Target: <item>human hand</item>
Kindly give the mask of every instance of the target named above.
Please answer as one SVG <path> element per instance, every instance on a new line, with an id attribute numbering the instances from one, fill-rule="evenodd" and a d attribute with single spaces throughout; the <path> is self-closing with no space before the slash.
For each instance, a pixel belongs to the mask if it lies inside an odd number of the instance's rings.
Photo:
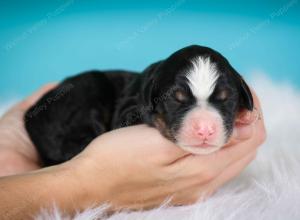
<path id="1" fill-rule="evenodd" d="M 50 90 L 55 87 L 55 84 L 47 84 L 39 90 L 32 95 L 21 102 L 17 104 L 7 111 L 0 119 L 0 176 L 11 175 L 33 170 L 40 168 L 38 154 L 29 137 L 24 127 L 24 114 L 28 108 L 32 106 L 41 96 Z"/>
<path id="2" fill-rule="evenodd" d="M 260 102 L 255 92 L 251 89 L 251 92 L 253 97 L 254 105 L 254 109 L 252 112 L 247 110 L 244 110 L 239 113 L 235 122 L 235 124 L 233 134 L 226 146 L 231 146 L 238 143 L 249 140 L 251 138 L 256 140 L 258 145 L 262 144 L 264 141 L 266 137 L 266 131 L 264 123 L 264 119 L 262 110 Z"/>
<path id="3" fill-rule="evenodd" d="M 265 140 L 265 130 L 262 115 L 256 120 L 257 116 L 255 112 L 251 113 L 241 112 L 236 122 L 235 131 L 229 143 L 222 149 L 209 155 L 193 155 L 184 151 L 171 142 L 162 137 L 156 129 L 141 125 L 124 128 L 109 132 L 97 138 L 79 155 L 63 165 L 71 170 L 72 176 L 76 176 L 75 188 L 80 188 L 81 193 L 83 194 L 81 208 L 85 208 L 97 204 L 108 202 L 112 205 L 113 210 L 124 208 L 134 209 L 151 208 L 159 205 L 169 197 L 171 205 L 182 205 L 196 202 L 200 197 L 204 198 L 212 194 L 221 186 L 236 176 L 255 158 L 258 146 Z M 261 111 L 257 97 L 254 93 L 255 108 Z"/>
<path id="4" fill-rule="evenodd" d="M 258 121 L 253 113 L 241 112 L 237 119 L 234 133 L 228 144 L 220 150 L 209 155 L 192 155 L 182 150 L 166 139 L 155 129 L 142 125 L 130 127 L 112 131 L 98 137 L 80 154 L 69 162 L 32 172 L 27 175 L 18 175 L 0 179 L 7 191 L 0 191 L 6 199 L 5 206 L 14 207 L 16 203 L 22 201 L 28 197 L 28 192 L 32 193 L 31 203 L 27 202 L 20 206 L 16 214 L 12 208 L 12 215 L 19 215 L 24 217 L 24 213 L 31 214 L 43 207 L 51 206 L 54 200 L 58 206 L 70 212 L 106 202 L 112 203 L 112 210 L 123 208 L 137 209 L 154 207 L 161 204 L 168 197 L 172 198 L 170 204 L 181 205 L 193 203 L 199 199 L 208 196 L 225 183 L 240 173 L 255 156 L 257 148 L 265 139 L 265 132 L 262 114 Z M 1 172 L 19 173 L 39 168 L 37 154 L 24 129 L 23 122 L 23 116 L 26 109 L 30 106 L 45 92 L 53 87 L 49 86 L 44 88 L 30 98 L 14 107 L 1 118 L 0 125 L 0 154 Z M 257 98 L 254 93 L 255 108 L 260 112 L 260 106 Z M 18 194 L 14 194 L 17 188 Z M 76 205 L 72 202 L 76 200 Z"/>

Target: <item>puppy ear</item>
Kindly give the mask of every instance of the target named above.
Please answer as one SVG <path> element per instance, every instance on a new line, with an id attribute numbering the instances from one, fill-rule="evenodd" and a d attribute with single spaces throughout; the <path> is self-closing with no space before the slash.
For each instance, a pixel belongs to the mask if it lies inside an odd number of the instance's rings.
<path id="1" fill-rule="evenodd" d="M 158 61 L 160 62 L 153 63 L 142 72 L 142 84 L 141 88 L 142 90 L 140 91 L 142 103 L 149 108 L 154 109 L 154 99 L 156 95 L 155 93 L 156 89 L 156 86 L 155 79 L 158 74 L 158 68 L 162 61 Z"/>
<path id="2" fill-rule="evenodd" d="M 253 97 L 249 87 L 243 78 L 239 73 L 238 76 L 238 80 L 240 96 L 240 108 L 245 108 L 251 111 L 253 110 L 254 106 L 253 101 Z"/>

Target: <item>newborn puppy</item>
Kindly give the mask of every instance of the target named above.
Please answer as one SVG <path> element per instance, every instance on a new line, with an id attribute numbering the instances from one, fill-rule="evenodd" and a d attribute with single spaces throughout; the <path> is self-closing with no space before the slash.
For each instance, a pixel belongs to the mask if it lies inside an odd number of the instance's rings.
<path id="1" fill-rule="evenodd" d="M 234 122 L 238 112 L 243 109 L 253 110 L 253 101 L 251 93 L 244 80 L 221 54 L 207 47 L 194 45 L 179 50 L 166 59 L 152 64 L 141 73 L 122 71 L 91 71 L 68 78 L 54 89 L 46 94 L 33 106 L 29 109 L 25 116 L 25 126 L 42 159 L 45 166 L 61 163 L 73 157 L 80 152 L 96 137 L 103 133 L 117 128 L 144 123 L 156 128 L 167 138 L 185 150 L 195 154 L 208 154 L 220 149 L 228 140 L 233 130 Z"/>

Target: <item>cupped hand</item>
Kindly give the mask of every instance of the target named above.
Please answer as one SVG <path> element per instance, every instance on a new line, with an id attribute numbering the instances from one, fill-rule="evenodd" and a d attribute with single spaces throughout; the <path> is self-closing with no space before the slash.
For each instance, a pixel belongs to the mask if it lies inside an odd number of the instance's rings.
<path id="1" fill-rule="evenodd" d="M 170 204 L 181 205 L 193 203 L 199 199 L 208 197 L 221 186 L 236 176 L 255 158 L 258 146 L 262 144 L 266 135 L 259 101 L 254 93 L 255 106 L 257 110 L 253 112 L 241 112 L 236 122 L 235 131 L 227 146 L 216 152 L 209 155 L 193 155 L 184 151 L 171 142 L 162 137 L 156 129 L 143 125 L 134 126 L 111 131 L 97 138 L 80 154 L 64 165 L 72 167 L 72 171 L 82 192 L 92 197 L 85 197 L 84 207 L 109 201 L 113 210 L 123 208 L 136 209 L 151 208 L 159 205 L 169 198 Z"/>
<path id="2" fill-rule="evenodd" d="M 258 147 L 265 140 L 266 134 L 260 106 L 257 96 L 253 92 L 256 111 L 252 112 L 243 111 L 238 116 L 232 137 L 227 145 L 219 151 L 209 155 L 192 155 L 182 150 L 160 135 L 156 129 L 141 125 L 111 131 L 97 138 L 80 154 L 70 161 L 58 166 L 65 168 L 72 173 L 69 177 L 73 179 L 72 186 L 78 194 L 82 194 L 82 201 L 77 205 L 83 208 L 93 205 L 108 202 L 112 204 L 113 209 L 126 208 L 134 209 L 149 208 L 159 205 L 169 197 L 172 204 L 177 205 L 190 204 L 213 193 L 221 186 L 239 174 L 254 158 Z M 40 96 L 56 85 L 48 85 L 24 101 L 11 108 L 0 120 L 0 175 L 16 174 L 40 168 L 38 155 L 24 128 L 23 120 L 24 112 L 38 100 Z"/>

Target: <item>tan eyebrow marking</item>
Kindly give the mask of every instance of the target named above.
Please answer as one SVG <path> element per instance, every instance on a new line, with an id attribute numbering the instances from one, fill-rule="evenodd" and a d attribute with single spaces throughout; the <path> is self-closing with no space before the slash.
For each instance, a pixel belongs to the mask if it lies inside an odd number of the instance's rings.
<path id="1" fill-rule="evenodd" d="M 182 91 L 178 90 L 175 92 L 175 96 L 178 101 L 185 101 L 187 98 L 186 94 Z"/>
<path id="2" fill-rule="evenodd" d="M 224 89 L 222 90 L 217 94 L 217 98 L 221 100 L 223 100 L 227 99 L 229 94 L 228 90 Z"/>

